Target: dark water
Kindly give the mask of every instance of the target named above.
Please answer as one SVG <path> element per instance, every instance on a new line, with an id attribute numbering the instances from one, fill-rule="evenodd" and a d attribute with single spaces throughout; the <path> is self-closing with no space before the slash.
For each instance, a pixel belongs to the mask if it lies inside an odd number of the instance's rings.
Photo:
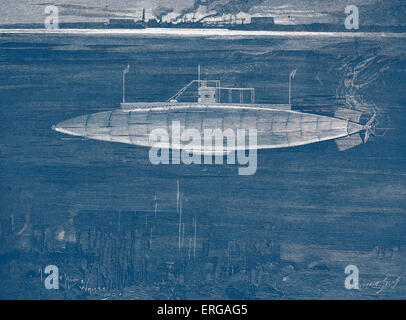
<path id="1" fill-rule="evenodd" d="M 285 38 L 231 39 L 55 36 L 3 35 L 0 39 L 0 83 L 1 123 L 0 136 L 1 254 L 0 258 L 1 298 L 63 298 L 67 299 L 132 298 L 246 298 L 250 299 L 313 298 L 406 298 L 405 176 L 406 172 L 405 131 L 405 39 L 372 39 Z M 128 62 L 132 66 L 127 78 L 127 101 L 164 101 L 197 76 L 197 64 L 201 65 L 203 78 L 221 80 L 225 86 L 256 87 L 256 103 L 286 103 L 288 98 L 288 75 L 297 68 L 292 94 L 294 109 L 332 116 L 337 105 L 364 111 L 363 122 L 376 112 L 378 116 L 377 133 L 368 143 L 344 152 L 338 152 L 334 141 L 294 148 L 258 152 L 258 170 L 254 176 L 239 176 L 237 165 L 150 165 L 147 148 L 75 138 L 52 131 L 52 124 L 77 116 L 119 107 L 122 93 L 121 76 Z M 57 265 L 64 279 L 60 290 L 46 290 L 41 282 L 41 271 L 49 264 Z M 344 288 L 345 266 L 357 265 L 360 273 L 360 289 L 348 291 Z M 182 204 L 181 247 L 179 248 L 179 216 L 177 212 L 177 180 L 179 184 Z M 380 291 L 382 284 L 371 285 L 386 278 L 393 281 Z"/>

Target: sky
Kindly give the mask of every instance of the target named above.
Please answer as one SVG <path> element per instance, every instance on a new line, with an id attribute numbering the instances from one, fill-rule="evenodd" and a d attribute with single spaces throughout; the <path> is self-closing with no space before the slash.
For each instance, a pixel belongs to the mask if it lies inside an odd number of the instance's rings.
<path id="1" fill-rule="evenodd" d="M 190 12 L 187 16 L 192 17 L 194 12 L 196 19 L 209 14 L 218 14 L 211 19 L 221 19 L 233 13 L 241 12 L 237 16 L 248 19 L 252 16 L 273 16 L 276 23 L 285 24 L 320 23 L 330 23 L 339 24 L 343 23 L 346 16 L 344 12 L 345 7 L 350 4 L 358 5 L 360 13 L 360 24 L 371 25 L 406 25 L 406 0 L 400 0 L 16 0 L 0 0 L 0 24 L 37 23 L 43 23 L 45 18 L 44 8 L 50 4 L 59 7 L 60 22 L 99 21 L 106 21 L 111 17 L 141 18 L 142 10 L 145 7 L 147 19 L 162 15 L 164 20 L 169 20 L 180 16 L 186 12 Z"/>

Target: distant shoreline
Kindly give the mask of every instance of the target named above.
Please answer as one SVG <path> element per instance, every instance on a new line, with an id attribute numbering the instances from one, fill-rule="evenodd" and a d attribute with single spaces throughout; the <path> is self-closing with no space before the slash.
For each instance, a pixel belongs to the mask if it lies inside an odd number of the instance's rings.
<path id="1" fill-rule="evenodd" d="M 348 38 L 375 38 L 379 37 L 386 38 L 406 38 L 406 32 L 376 32 L 342 31 L 337 32 L 333 31 L 319 32 L 321 31 L 275 31 L 241 30 L 217 29 L 201 29 L 161 28 L 131 29 L 82 29 L 64 28 L 51 30 L 45 29 L 13 29 L 9 28 L 3 29 L 0 28 L 0 34 L 45 34 L 56 35 L 60 34 L 81 35 L 135 35 L 166 36 L 203 37 L 207 36 L 214 37 L 228 36 L 241 37 L 253 36 L 264 37 L 284 37 L 282 36 L 300 37 L 304 36 L 309 37 L 325 37 Z"/>

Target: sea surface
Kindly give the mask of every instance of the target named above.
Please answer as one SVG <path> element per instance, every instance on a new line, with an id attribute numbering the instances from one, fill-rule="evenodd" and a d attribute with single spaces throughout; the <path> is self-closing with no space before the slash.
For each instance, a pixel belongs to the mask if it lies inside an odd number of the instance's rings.
<path id="1" fill-rule="evenodd" d="M 376 35 L 366 37 L 292 36 L 222 36 L 130 35 L 8 34 L 0 35 L 0 299 L 391 299 L 406 299 L 406 129 L 406 38 Z M 288 75 L 297 68 L 292 84 L 292 102 L 294 110 L 332 116 L 337 106 L 363 111 L 362 124 L 377 113 L 376 134 L 367 143 L 343 152 L 338 151 L 334 141 L 293 148 L 259 151 L 256 175 L 238 176 L 238 165 L 151 165 L 147 148 L 92 140 L 65 135 L 51 130 L 52 125 L 76 116 L 119 108 L 122 97 L 122 74 L 128 63 L 131 67 L 127 77 L 127 101 L 165 101 L 197 76 L 197 68 L 200 63 L 202 79 L 220 80 L 224 86 L 256 88 L 256 103 L 288 103 Z M 44 285 L 46 265 L 58 266 L 60 277 L 59 290 L 47 290 Z M 347 265 L 355 265 L 359 271 L 359 289 L 347 290 L 345 284 Z"/>

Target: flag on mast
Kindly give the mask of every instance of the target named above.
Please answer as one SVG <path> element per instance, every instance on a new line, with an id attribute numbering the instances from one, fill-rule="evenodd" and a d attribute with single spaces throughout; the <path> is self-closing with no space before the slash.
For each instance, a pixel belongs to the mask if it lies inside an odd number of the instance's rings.
<path id="1" fill-rule="evenodd" d="M 125 74 L 129 73 L 130 67 L 129 63 L 124 71 L 124 75 Z"/>

